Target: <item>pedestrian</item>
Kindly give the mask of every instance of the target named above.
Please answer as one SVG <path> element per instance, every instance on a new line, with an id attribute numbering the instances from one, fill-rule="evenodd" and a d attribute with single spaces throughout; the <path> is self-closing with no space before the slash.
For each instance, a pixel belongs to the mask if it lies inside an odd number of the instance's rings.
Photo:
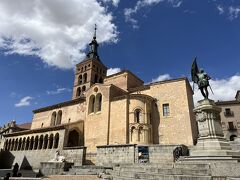
<path id="1" fill-rule="evenodd" d="M 12 171 L 13 173 L 12 177 L 13 175 L 13 177 L 17 177 L 18 173 L 19 167 L 18 163 L 15 163 L 15 164 Z"/>

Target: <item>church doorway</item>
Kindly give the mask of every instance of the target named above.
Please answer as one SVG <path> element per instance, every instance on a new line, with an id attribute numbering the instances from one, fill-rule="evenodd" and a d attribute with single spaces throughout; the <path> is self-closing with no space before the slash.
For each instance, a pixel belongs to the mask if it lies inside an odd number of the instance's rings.
<path id="1" fill-rule="evenodd" d="M 80 142 L 80 135 L 78 131 L 74 129 L 75 130 L 71 130 L 69 133 L 68 137 L 68 141 L 67 145 L 68 147 L 72 147 L 79 146 L 80 145 L 79 140 Z"/>

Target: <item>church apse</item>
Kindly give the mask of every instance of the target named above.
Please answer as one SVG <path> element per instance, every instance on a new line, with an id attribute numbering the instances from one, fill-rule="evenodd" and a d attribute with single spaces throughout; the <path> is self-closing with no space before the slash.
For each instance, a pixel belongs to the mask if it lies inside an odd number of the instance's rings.
<path id="1" fill-rule="evenodd" d="M 130 108 L 129 119 L 129 139 L 130 143 L 137 144 L 151 144 L 152 142 L 152 133 L 151 114 L 151 106 L 153 99 L 145 95 L 131 95 L 130 98 L 130 105 L 129 110 Z"/>

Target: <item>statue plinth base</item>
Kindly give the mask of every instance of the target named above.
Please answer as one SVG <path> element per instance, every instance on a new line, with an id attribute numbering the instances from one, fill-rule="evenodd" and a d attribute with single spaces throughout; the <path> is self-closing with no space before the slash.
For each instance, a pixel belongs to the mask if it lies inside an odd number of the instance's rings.
<path id="1" fill-rule="evenodd" d="M 240 159 L 240 152 L 238 151 L 234 151 L 232 150 L 229 142 L 224 136 L 222 129 L 220 116 L 221 108 L 217 107 L 213 100 L 205 99 L 203 100 L 198 101 L 198 104 L 194 110 L 193 110 L 195 114 L 198 126 L 199 133 L 199 137 L 197 143 L 197 145 L 190 150 L 190 157 L 187 159 L 205 159 L 209 160 L 211 159 L 216 160 L 216 159 L 220 160 L 221 159 L 225 160 L 229 159 Z"/>

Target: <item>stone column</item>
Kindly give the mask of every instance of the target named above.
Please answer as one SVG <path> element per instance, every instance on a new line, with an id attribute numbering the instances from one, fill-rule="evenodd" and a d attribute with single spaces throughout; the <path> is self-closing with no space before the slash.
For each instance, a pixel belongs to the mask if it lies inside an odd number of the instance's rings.
<path id="1" fill-rule="evenodd" d="M 204 99 L 199 101 L 194 111 L 196 117 L 197 125 L 198 123 L 199 135 L 197 145 L 190 151 L 190 155 L 192 156 L 213 157 L 222 156 L 233 155 L 231 151 L 231 147 L 228 141 L 224 137 L 222 129 L 220 116 L 221 108 L 217 107 L 214 102 L 213 100 Z"/>

